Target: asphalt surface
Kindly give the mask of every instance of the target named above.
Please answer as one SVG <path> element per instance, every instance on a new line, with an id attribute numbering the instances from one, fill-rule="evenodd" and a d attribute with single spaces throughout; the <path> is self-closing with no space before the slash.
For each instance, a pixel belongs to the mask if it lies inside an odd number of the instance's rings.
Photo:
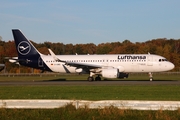
<path id="1" fill-rule="evenodd" d="M 5 82 L 7 81 L 2 81 L 0 82 L 0 86 L 37 86 L 35 85 L 42 86 L 71 86 L 69 85 L 74 86 L 84 85 L 88 86 L 86 85 L 103 86 L 109 86 L 116 85 L 114 86 L 129 85 L 180 85 L 180 81 L 178 80 L 156 80 L 152 81 L 144 80 L 120 80 L 116 81 L 118 80 L 98 81 L 94 81 L 92 82 L 80 80 L 51 80 L 47 81 L 48 80 L 44 81 L 9 81 Z"/>

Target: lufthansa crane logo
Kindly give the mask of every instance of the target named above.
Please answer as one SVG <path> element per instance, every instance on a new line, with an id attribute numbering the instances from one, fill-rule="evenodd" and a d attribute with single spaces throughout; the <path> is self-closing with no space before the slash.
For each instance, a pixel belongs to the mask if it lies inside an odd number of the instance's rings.
<path id="1" fill-rule="evenodd" d="M 28 42 L 24 41 L 23 41 L 19 43 L 18 46 L 18 52 L 22 55 L 26 55 L 30 52 L 31 48 L 30 44 Z"/>

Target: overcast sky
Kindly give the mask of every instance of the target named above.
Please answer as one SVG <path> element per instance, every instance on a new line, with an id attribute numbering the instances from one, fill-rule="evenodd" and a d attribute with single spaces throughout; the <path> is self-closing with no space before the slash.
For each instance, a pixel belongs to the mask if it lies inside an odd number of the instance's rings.
<path id="1" fill-rule="evenodd" d="M 65 44 L 81 44 L 92 43 L 97 44 L 101 43 L 123 41 L 126 39 L 130 40 L 132 42 L 143 42 L 154 39 L 159 38 L 167 38 L 180 39 L 180 0 L 0 0 L 0 35 L 3 39 L 3 41 L 13 40 L 11 29 L 20 29 L 28 39 L 32 40 L 38 43 L 42 43 L 46 41 L 53 42 L 61 42 Z"/>

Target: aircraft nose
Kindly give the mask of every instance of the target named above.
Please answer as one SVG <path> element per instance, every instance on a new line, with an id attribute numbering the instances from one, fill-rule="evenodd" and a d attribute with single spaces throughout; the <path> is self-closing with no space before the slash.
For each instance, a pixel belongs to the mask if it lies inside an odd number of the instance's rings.
<path id="1" fill-rule="evenodd" d="M 172 63 L 168 63 L 170 64 L 168 66 L 169 70 L 171 70 L 176 66 Z"/>

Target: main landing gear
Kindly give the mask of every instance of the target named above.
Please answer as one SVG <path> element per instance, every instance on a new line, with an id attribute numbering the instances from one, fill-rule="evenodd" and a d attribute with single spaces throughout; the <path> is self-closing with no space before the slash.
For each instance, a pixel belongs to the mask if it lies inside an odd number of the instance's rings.
<path id="1" fill-rule="evenodd" d="M 94 77 L 93 76 L 89 76 L 87 79 L 89 82 L 94 81 Z M 101 81 L 101 77 L 99 75 L 95 77 L 95 81 Z"/>
<path id="2" fill-rule="evenodd" d="M 86 79 L 90 82 L 95 80 L 94 79 L 94 78 L 90 76 Z"/>
<path id="3" fill-rule="evenodd" d="M 153 80 L 153 76 L 151 72 L 149 72 L 149 78 L 151 82 Z"/>

